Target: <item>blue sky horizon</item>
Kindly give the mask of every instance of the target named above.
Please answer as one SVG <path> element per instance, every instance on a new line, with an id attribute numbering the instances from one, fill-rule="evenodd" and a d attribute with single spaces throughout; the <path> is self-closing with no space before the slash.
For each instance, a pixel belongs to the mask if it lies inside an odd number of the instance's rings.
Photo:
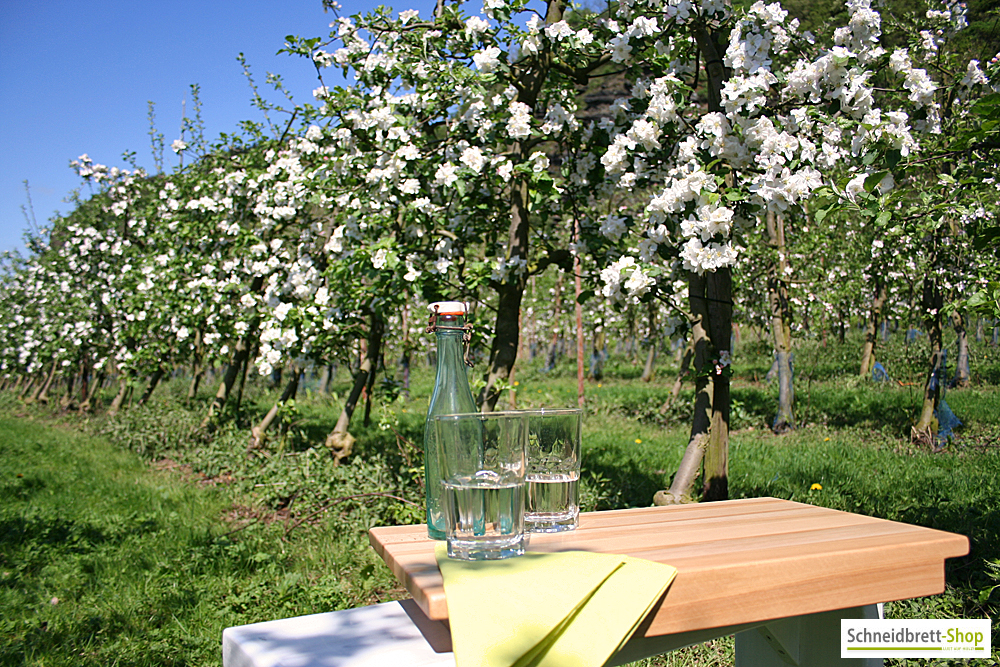
<path id="1" fill-rule="evenodd" d="M 34 216 L 41 227 L 56 213 L 66 214 L 72 206 L 64 201 L 76 187 L 85 198 L 90 193 L 68 164 L 84 153 L 97 163 L 129 169 L 121 155 L 134 150 L 137 164 L 150 172 L 156 171 L 149 134 L 148 101 L 155 103 L 156 129 L 165 136 L 164 171 L 170 171 L 179 161 L 168 145 L 180 136 L 183 108 L 192 116 L 191 84 L 199 85 L 206 141 L 212 142 L 221 133 L 238 133 L 240 120 L 264 121 L 261 112 L 251 105 L 251 91 L 237 58 L 242 51 L 259 88 L 272 100 L 279 101 L 264 82 L 268 72 L 279 74 L 297 102 L 310 101 L 318 80 L 310 63 L 299 56 L 277 55 L 288 35 L 327 37 L 335 14 L 323 11 L 322 0 L 220 0 L 197 3 L 190 0 L 131 2 L 120 0 L 86 4 L 63 2 L 23 3 L 0 0 L 0 92 L 0 152 L 0 251 L 24 250 L 23 235 L 29 226 L 22 209 L 29 205 L 23 181 L 28 180 Z M 428 0 L 381 2 L 375 0 L 343 0 L 340 16 L 365 12 L 382 3 L 400 10 L 413 8 L 428 17 L 434 5 Z"/>

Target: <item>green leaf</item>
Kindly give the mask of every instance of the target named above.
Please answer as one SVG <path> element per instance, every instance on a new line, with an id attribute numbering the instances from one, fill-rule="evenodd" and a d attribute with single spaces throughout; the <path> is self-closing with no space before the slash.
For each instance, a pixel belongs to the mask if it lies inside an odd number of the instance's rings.
<path id="1" fill-rule="evenodd" d="M 535 186 L 537 190 L 543 193 L 551 192 L 554 186 L 554 182 L 551 176 L 547 172 L 542 172 L 537 177 L 535 181 Z"/>
<path id="2" fill-rule="evenodd" d="M 988 293 L 984 290 L 979 290 L 970 296 L 966 304 L 971 308 L 977 308 L 986 304 L 990 301 Z"/>
<path id="3" fill-rule="evenodd" d="M 995 93 L 985 96 L 976 102 L 972 107 L 971 111 L 977 115 L 991 117 L 1000 112 L 1000 93 Z"/>
<path id="4" fill-rule="evenodd" d="M 978 251 L 984 251 L 988 249 L 993 249 L 1000 257 L 1000 226 L 984 226 L 979 228 L 974 232 L 973 239 L 973 246 Z"/>
<path id="5" fill-rule="evenodd" d="M 880 171 L 872 174 L 865 179 L 864 188 L 866 192 L 873 193 L 876 189 L 878 185 L 886 175 L 887 171 Z"/>
<path id="6" fill-rule="evenodd" d="M 595 296 L 595 290 L 583 290 L 577 298 L 577 303 L 581 304 L 581 305 L 591 298 Z"/>

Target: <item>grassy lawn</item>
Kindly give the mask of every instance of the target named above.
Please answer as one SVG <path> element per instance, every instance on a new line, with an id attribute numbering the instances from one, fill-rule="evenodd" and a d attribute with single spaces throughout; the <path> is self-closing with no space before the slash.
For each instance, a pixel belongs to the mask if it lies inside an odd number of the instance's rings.
<path id="1" fill-rule="evenodd" d="M 288 540 L 282 522 L 254 520 L 266 515 L 260 508 L 241 506 L 227 488 L 196 482 L 193 477 L 158 469 L 103 439 L 24 419 L 0 418 L 0 665 L 220 665 L 221 631 L 231 625 L 368 604 L 377 600 L 392 583 L 388 574 L 376 569 L 375 559 L 359 534 L 335 536 L 326 530 L 298 531 Z"/>
<path id="2" fill-rule="evenodd" d="M 0 395 L 0 665 L 219 665 L 221 632 L 227 626 L 364 605 L 405 596 L 367 543 L 368 526 L 422 521 L 421 434 L 431 380 L 427 371 L 414 373 L 411 396 L 373 408 L 371 425 L 362 426 L 360 410 L 351 428 L 359 441 L 346 465 L 335 466 L 320 443 L 335 421 L 349 380 L 343 371 L 330 396 L 307 391 L 286 411 L 266 450 L 247 451 L 247 420 L 228 421 L 209 439 L 193 434 L 211 387 L 193 404 L 185 403 L 183 377 L 164 385 L 149 406 L 87 423 L 42 407 L 25 408 L 8 395 Z M 776 390 L 762 381 L 767 359 L 744 356 L 735 378 L 730 463 L 730 497 L 773 496 L 962 533 L 971 538 L 971 555 L 948 562 L 944 595 L 886 605 L 888 616 L 900 618 L 998 618 L 1000 601 L 1000 387 L 981 378 L 971 388 L 949 391 L 946 399 L 966 425 L 940 454 L 911 447 L 906 436 L 919 393 L 909 385 L 871 383 L 831 369 L 829 360 L 816 353 L 814 365 L 800 362 L 797 390 L 799 429 L 778 438 L 768 431 Z M 672 383 L 669 367 L 652 384 L 637 382 L 632 364 L 614 362 L 600 382 L 588 382 L 584 442 L 583 503 L 590 510 L 649 505 L 654 492 L 668 485 L 687 440 L 685 395 L 670 412 L 660 411 Z M 575 404 L 575 368 L 567 365 L 547 374 L 528 364 L 517 373 L 516 406 Z M 643 667 L 732 665 L 731 637 L 645 661 Z M 249 413 L 261 413 L 275 395 L 263 382 L 248 387 Z M 987 359 L 986 372 L 996 374 L 997 356 L 988 348 L 979 353 Z M 994 659 L 995 665 L 1000 638 L 994 629 Z"/>

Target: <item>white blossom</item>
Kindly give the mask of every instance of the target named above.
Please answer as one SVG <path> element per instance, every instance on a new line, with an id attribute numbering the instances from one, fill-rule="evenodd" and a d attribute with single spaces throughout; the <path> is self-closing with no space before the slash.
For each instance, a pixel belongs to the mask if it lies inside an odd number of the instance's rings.
<path id="1" fill-rule="evenodd" d="M 484 73 L 489 73 L 494 71 L 500 64 L 499 57 L 501 53 L 499 47 L 491 46 L 473 55 L 473 60 L 477 68 Z"/>
<path id="2" fill-rule="evenodd" d="M 474 146 L 469 146 L 461 155 L 460 161 L 475 172 L 480 173 L 487 162 L 487 159 L 479 148 Z"/>
<path id="3" fill-rule="evenodd" d="M 522 139 L 528 137 L 531 132 L 530 122 L 531 118 L 530 107 L 526 104 L 516 100 L 510 102 L 509 106 L 510 114 L 510 118 L 507 123 L 507 132 L 510 137 L 514 139 Z"/>
<path id="4" fill-rule="evenodd" d="M 600 227 L 600 233 L 613 242 L 618 242 L 627 230 L 626 219 L 609 213 L 602 221 Z"/>

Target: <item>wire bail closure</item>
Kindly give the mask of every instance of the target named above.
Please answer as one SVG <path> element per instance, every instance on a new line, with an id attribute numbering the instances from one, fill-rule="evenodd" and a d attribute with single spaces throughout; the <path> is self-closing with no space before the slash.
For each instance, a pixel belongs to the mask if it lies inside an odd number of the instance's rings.
<path id="1" fill-rule="evenodd" d="M 472 326 L 469 322 L 461 326 L 451 326 L 444 324 L 439 324 L 437 320 L 439 316 L 439 307 L 435 304 L 434 311 L 430 316 L 426 329 L 426 333 L 436 333 L 440 331 L 459 331 L 463 333 L 462 339 L 464 350 L 463 361 L 467 367 L 473 367 L 474 363 L 471 358 L 471 338 Z"/>

